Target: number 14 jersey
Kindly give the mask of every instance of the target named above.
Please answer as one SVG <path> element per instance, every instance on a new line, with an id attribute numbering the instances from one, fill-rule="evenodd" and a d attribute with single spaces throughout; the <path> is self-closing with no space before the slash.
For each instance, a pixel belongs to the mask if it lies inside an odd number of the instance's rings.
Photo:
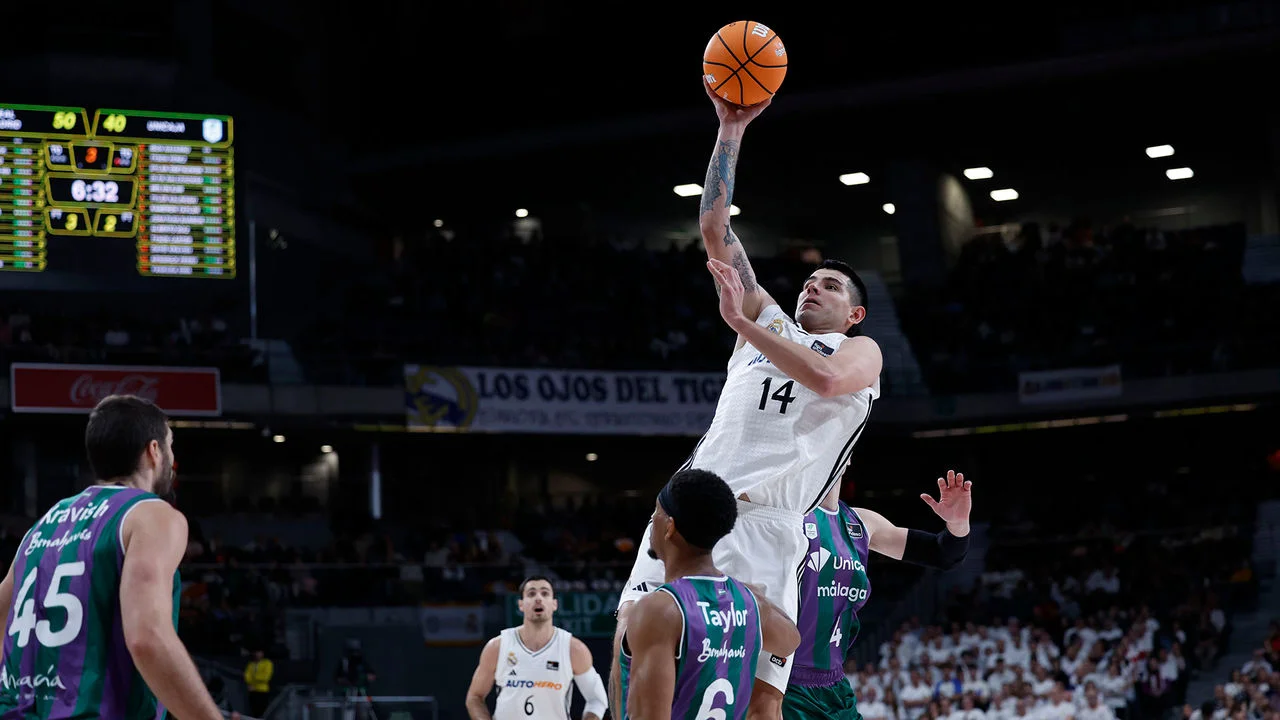
<path id="1" fill-rule="evenodd" d="M 683 467 L 708 470 L 722 477 L 736 494 L 749 493 L 752 502 L 806 514 L 814 510 L 841 475 L 880 392 L 880 381 L 855 393 L 825 399 L 783 373 L 749 342 L 732 354 L 712 424 Z M 825 356 L 833 355 L 848 338 L 838 333 L 813 335 L 805 331 L 775 304 L 763 309 L 756 322 L 776 335 Z"/>

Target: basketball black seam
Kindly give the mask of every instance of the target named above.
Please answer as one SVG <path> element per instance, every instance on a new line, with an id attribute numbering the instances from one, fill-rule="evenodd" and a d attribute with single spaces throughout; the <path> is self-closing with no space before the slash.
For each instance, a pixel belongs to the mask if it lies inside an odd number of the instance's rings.
<path id="1" fill-rule="evenodd" d="M 740 93 L 739 98 L 739 102 L 745 103 L 745 88 L 741 77 L 739 72 L 735 72 L 733 77 L 737 78 L 739 83 Z"/>
<path id="2" fill-rule="evenodd" d="M 763 68 L 787 68 L 787 62 L 780 65 L 763 64 L 752 60 L 751 63 Z"/>
<path id="3" fill-rule="evenodd" d="M 754 61 L 754 58 L 766 49 L 771 41 L 779 36 L 775 33 L 774 34 L 767 36 L 762 45 L 755 53 L 751 53 L 744 64 Z M 746 43 L 745 32 L 744 35 L 744 52 L 746 49 Z"/>
<path id="4" fill-rule="evenodd" d="M 738 59 L 731 49 L 724 40 L 718 31 L 716 37 L 720 42 L 725 49 L 735 61 L 737 61 L 741 64 L 745 64 L 744 62 Z M 745 50 L 745 44 L 744 46 L 744 52 Z"/>
<path id="5" fill-rule="evenodd" d="M 767 87 L 754 76 L 748 68 L 744 65 L 741 71 L 745 71 L 750 78 L 762 89 L 763 89 L 771 96 L 776 93 Z M 739 75 L 740 83 L 741 79 Z"/>
<path id="6" fill-rule="evenodd" d="M 736 75 L 738 71 L 733 69 L 732 67 L 726 64 L 704 60 L 704 64 L 709 65 L 713 65 L 730 69 L 732 72 L 730 76 L 711 89 L 714 91 L 719 90 L 721 87 Z"/>
<path id="7" fill-rule="evenodd" d="M 745 70 L 754 82 L 770 96 L 776 95 L 775 91 L 771 90 L 767 87 L 755 77 L 747 66 L 750 62 L 756 64 L 762 67 L 778 67 L 776 66 L 767 66 L 761 63 L 756 63 L 754 58 L 765 50 L 769 45 L 772 40 L 778 37 L 777 32 L 767 36 L 759 49 L 754 53 L 750 54 L 738 72 Z M 743 49 L 746 50 L 746 46 L 748 35 L 745 23 L 744 26 L 744 42 Z M 742 86 L 741 78 L 739 77 L 740 88 L 742 88 L 742 94 L 739 98 L 745 102 L 745 90 Z M 786 67 L 785 64 L 779 67 Z"/>

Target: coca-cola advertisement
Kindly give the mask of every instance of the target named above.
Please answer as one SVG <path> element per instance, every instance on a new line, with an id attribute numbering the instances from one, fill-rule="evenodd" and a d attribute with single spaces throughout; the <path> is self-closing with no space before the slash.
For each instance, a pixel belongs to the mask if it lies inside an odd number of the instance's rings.
<path id="1" fill-rule="evenodd" d="M 89 412 L 102 399 L 111 395 L 135 395 L 150 400 L 171 416 L 217 416 L 221 414 L 220 376 L 217 368 L 143 367 L 13 363 L 10 371 L 12 407 L 13 412 L 78 414 Z"/>

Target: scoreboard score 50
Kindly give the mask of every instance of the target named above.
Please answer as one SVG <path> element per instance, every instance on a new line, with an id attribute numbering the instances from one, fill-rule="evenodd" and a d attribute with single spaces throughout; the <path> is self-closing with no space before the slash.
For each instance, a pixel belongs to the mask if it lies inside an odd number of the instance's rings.
<path id="1" fill-rule="evenodd" d="M 39 272 L 56 267 L 60 250 L 50 253 L 50 239 L 67 238 L 77 244 L 66 253 L 111 252 L 100 244 L 130 241 L 135 248 L 137 273 L 147 277 L 232 278 L 236 277 L 233 122 L 230 116 L 101 109 L 90 112 L 78 107 L 0 104 L 0 271 Z"/>

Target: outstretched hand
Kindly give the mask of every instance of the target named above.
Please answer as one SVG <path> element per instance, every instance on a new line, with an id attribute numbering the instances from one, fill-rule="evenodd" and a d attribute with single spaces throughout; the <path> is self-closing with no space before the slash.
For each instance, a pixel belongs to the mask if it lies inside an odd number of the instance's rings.
<path id="1" fill-rule="evenodd" d="M 732 267 L 722 261 L 713 258 L 708 261 L 707 266 L 715 279 L 717 291 L 720 298 L 719 306 L 722 317 L 729 326 L 736 331 L 746 319 L 743 309 L 743 301 L 745 294 L 744 286 L 738 272 Z"/>
<path id="2" fill-rule="evenodd" d="M 717 115 L 722 125 L 735 124 L 741 126 L 745 126 L 757 117 L 771 104 L 772 96 L 761 102 L 751 106 L 741 106 L 730 102 L 716 94 L 705 74 L 702 79 L 705 90 L 716 108 Z"/>
<path id="3" fill-rule="evenodd" d="M 972 482 L 966 481 L 963 474 L 949 469 L 945 478 L 939 478 L 937 481 L 940 494 L 937 500 L 928 494 L 921 494 L 921 499 L 941 518 L 946 522 L 953 535 L 967 534 L 972 503 Z M 955 532 L 962 529 L 962 533 Z"/>

